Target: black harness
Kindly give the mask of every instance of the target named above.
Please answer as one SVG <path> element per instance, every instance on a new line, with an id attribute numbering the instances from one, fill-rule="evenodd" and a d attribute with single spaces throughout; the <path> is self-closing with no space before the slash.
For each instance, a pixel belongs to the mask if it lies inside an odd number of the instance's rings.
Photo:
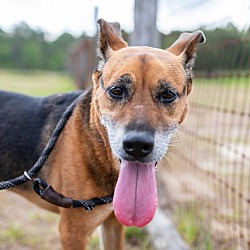
<path id="1" fill-rule="evenodd" d="M 113 199 L 113 194 L 108 196 L 98 198 L 94 198 L 90 200 L 73 200 L 72 198 L 68 198 L 57 192 L 45 181 L 43 179 L 36 177 L 37 173 L 39 172 L 46 162 L 55 145 L 58 138 L 68 120 L 72 113 L 77 103 L 79 98 L 80 93 L 75 100 L 69 105 L 61 117 L 54 130 L 47 144 L 39 158 L 30 170 L 24 172 L 24 174 L 13 179 L 1 182 L 0 183 L 0 190 L 7 189 L 20 185 L 28 181 L 32 181 L 34 191 L 43 199 L 53 204 L 61 207 L 70 208 L 83 207 L 87 210 L 92 210 L 97 205 L 107 204 L 112 203 Z"/>

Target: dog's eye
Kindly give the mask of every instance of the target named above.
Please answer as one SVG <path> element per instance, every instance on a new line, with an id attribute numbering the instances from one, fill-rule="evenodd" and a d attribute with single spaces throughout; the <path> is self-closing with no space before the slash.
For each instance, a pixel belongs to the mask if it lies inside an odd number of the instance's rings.
<path id="1" fill-rule="evenodd" d="M 110 88 L 108 92 L 112 98 L 118 99 L 122 99 L 124 96 L 125 92 L 123 88 L 121 87 L 116 86 L 111 88 Z"/>
<path id="2" fill-rule="evenodd" d="M 163 103 L 170 103 L 174 101 L 178 96 L 176 92 L 172 90 L 168 90 L 164 92 L 160 95 L 160 101 Z"/>

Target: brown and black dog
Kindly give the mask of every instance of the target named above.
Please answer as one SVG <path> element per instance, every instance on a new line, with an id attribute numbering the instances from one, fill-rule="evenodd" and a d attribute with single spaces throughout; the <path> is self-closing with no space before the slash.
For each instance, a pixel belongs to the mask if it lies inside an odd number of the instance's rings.
<path id="1" fill-rule="evenodd" d="M 85 249 L 89 237 L 98 226 L 102 224 L 102 232 L 104 249 L 111 250 L 123 249 L 123 225 L 141 227 L 145 225 L 153 218 L 157 204 L 157 195 L 155 179 L 155 166 L 164 156 L 168 148 L 171 136 L 186 116 L 188 109 L 188 95 L 192 88 L 192 70 L 197 44 L 206 41 L 202 31 L 191 33 L 183 33 L 177 41 L 169 48 L 165 50 L 143 46 L 129 47 L 121 36 L 119 23 L 110 23 L 100 19 L 98 23 L 99 29 L 98 52 L 99 65 L 93 74 L 93 88 L 81 93 L 81 97 L 58 140 L 56 145 L 44 167 L 38 175 L 46 180 L 58 191 L 64 195 L 76 199 L 90 199 L 109 195 L 114 192 L 113 204 L 97 206 L 93 211 L 89 212 L 81 208 L 70 209 L 58 207 L 42 200 L 32 191 L 29 183 L 11 189 L 42 207 L 60 213 L 60 230 L 62 249 L 74 250 Z M 12 93 L 0 92 L 0 173 L 1 181 L 16 177 L 31 167 L 40 155 L 63 111 L 79 93 L 77 92 L 50 96 L 45 98 L 35 98 Z"/>

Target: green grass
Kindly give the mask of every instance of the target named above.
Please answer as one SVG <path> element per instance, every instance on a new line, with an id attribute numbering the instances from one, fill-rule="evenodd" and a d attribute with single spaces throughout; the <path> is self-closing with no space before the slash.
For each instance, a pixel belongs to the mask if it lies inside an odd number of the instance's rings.
<path id="1" fill-rule="evenodd" d="M 209 85 L 220 85 L 235 86 L 239 87 L 250 86 L 250 78 L 243 75 L 238 76 L 234 75 L 235 76 L 223 76 L 216 78 L 203 78 L 195 77 L 194 80 L 194 84 Z"/>
<path id="2" fill-rule="evenodd" d="M 191 248 L 192 249 L 198 249 L 211 250 L 213 249 L 211 236 L 209 232 L 209 225 L 205 225 L 204 222 L 203 215 L 196 210 L 195 207 L 190 207 L 187 209 L 182 208 L 176 210 L 174 215 L 178 231 L 185 241 Z"/>
<path id="3" fill-rule="evenodd" d="M 23 232 L 22 227 L 21 229 L 20 225 L 10 225 L 7 229 L 5 233 L 9 240 L 10 239 L 12 241 L 16 241 L 23 242 L 25 239 L 25 234 Z"/>
<path id="4" fill-rule="evenodd" d="M 92 234 L 90 238 L 89 245 L 88 243 L 87 250 L 99 250 L 100 243 L 99 245 L 99 239 L 98 234 Z"/>
<path id="5" fill-rule="evenodd" d="M 250 78 L 244 77 L 234 77 L 230 78 L 222 77 L 221 78 L 201 79 L 194 79 L 193 89 L 189 97 L 190 101 L 196 103 L 207 106 L 219 108 L 227 110 L 232 110 L 238 112 L 245 112 L 250 105 L 250 99 L 248 98 L 249 94 L 250 84 Z"/>
<path id="6" fill-rule="evenodd" d="M 32 236 L 27 234 L 23 227 L 23 224 L 22 226 L 18 224 L 14 223 L 11 223 L 6 230 L 1 231 L 0 236 L 0 244 L 2 244 L 8 246 L 15 245 L 17 244 L 23 246 L 27 246 L 34 247 L 38 245 L 38 243 L 41 247 L 43 245 L 43 241 L 42 237 L 37 236 L 35 237 Z"/>
<path id="7" fill-rule="evenodd" d="M 137 249 L 144 250 L 151 250 L 152 248 L 149 240 L 146 233 L 145 233 L 143 229 L 138 228 L 134 227 L 126 227 L 125 230 L 125 237 L 127 242 L 129 242 L 129 246 L 128 246 L 124 248 L 127 249 L 129 248 L 131 250 L 139 250 Z M 93 234 L 90 239 L 89 245 L 87 249 L 90 250 L 98 250 L 99 248 L 99 241 L 98 236 L 97 234 Z"/>
<path id="8" fill-rule="evenodd" d="M 134 227 L 126 227 L 125 231 L 125 235 L 126 239 L 133 243 L 133 245 L 135 245 L 140 246 L 141 250 L 150 250 L 152 249 L 150 243 L 149 239 L 148 238 L 143 229 Z"/>
<path id="9" fill-rule="evenodd" d="M 41 71 L 18 71 L 0 70 L 0 90 L 2 90 L 21 93 L 36 96 L 44 96 L 56 93 L 66 92 L 71 91 L 77 89 L 73 81 L 69 76 L 64 73 L 57 72 Z"/>
<path id="10" fill-rule="evenodd" d="M 125 249 L 128 249 L 128 246 L 130 250 L 139 250 L 137 249 L 144 250 L 151 250 L 152 248 L 149 240 L 146 233 L 145 233 L 143 229 L 138 228 L 134 227 L 126 227 L 125 230 L 125 234 L 126 242 L 130 242 L 129 243 Z M 98 250 L 99 248 L 99 239 L 97 234 L 93 234 L 90 239 L 89 245 L 87 249 L 90 250 Z"/>

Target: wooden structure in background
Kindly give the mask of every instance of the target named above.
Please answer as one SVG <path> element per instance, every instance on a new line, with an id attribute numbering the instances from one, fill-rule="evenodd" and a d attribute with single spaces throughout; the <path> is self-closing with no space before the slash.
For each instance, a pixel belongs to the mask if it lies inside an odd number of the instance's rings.
<path id="1" fill-rule="evenodd" d="M 160 44 L 160 34 L 156 27 L 157 13 L 157 4 L 158 0 L 135 0 L 134 13 L 134 31 L 131 35 L 129 40 L 129 44 L 132 45 L 143 45 L 155 47 L 159 48 Z"/>
<path id="2" fill-rule="evenodd" d="M 85 89 L 92 85 L 92 81 L 91 79 L 92 73 L 95 67 L 95 57 L 96 49 L 95 44 L 96 42 L 94 38 L 88 37 L 83 37 L 78 43 L 74 45 L 70 51 L 68 61 L 68 67 L 69 71 L 73 78 L 78 89 Z"/>

